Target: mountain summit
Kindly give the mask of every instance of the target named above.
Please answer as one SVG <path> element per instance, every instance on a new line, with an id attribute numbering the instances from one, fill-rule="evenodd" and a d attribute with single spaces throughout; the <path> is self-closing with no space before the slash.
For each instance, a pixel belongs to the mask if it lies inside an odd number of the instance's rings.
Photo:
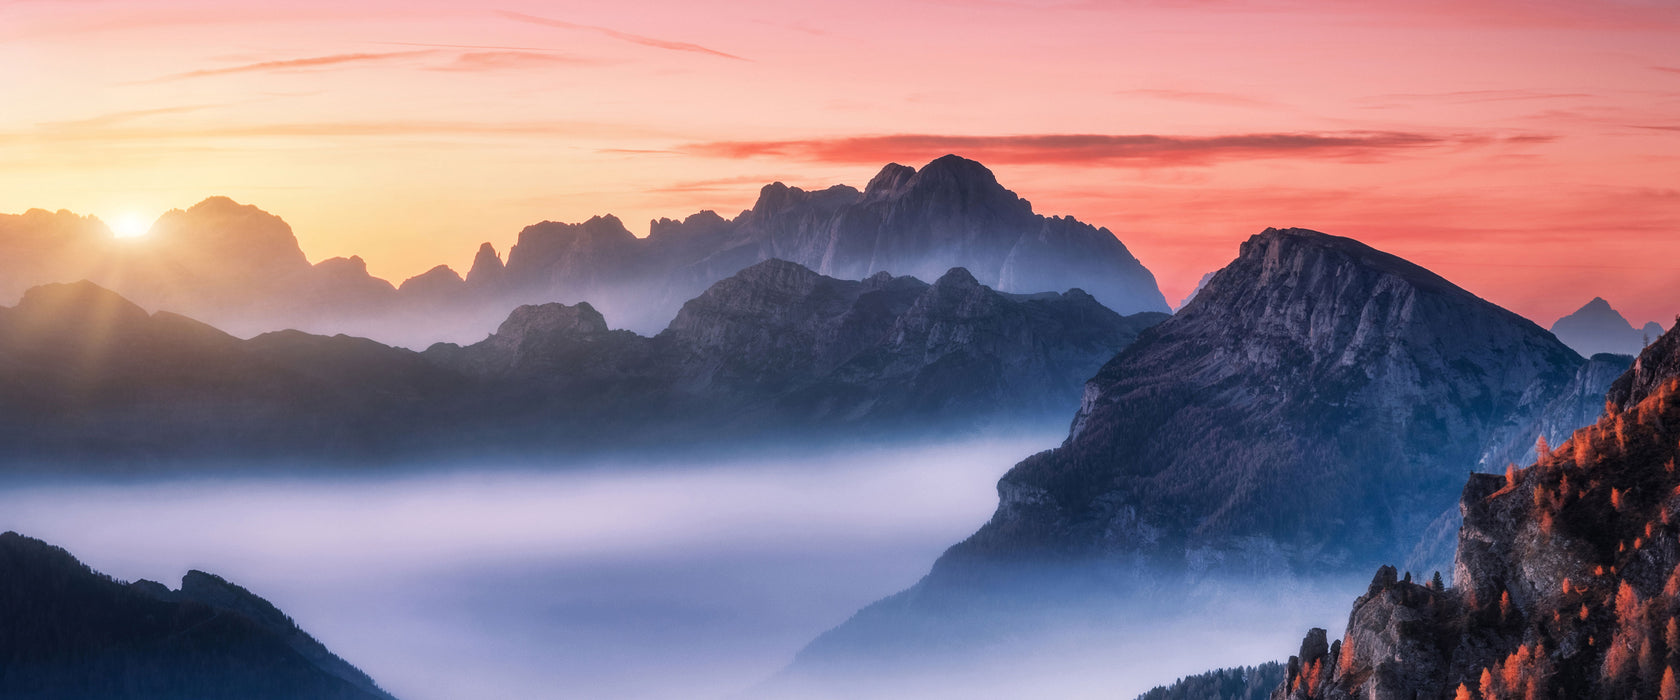
<path id="1" fill-rule="evenodd" d="M 1242 244 L 1239 256 L 1172 318 L 1146 331 L 1090 380 L 1066 442 L 1020 463 L 1000 480 L 998 510 L 978 532 L 948 550 L 914 588 L 867 608 L 805 649 L 793 672 L 887 654 L 901 656 L 957 645 L 983 646 L 1020 633 L 1034 610 L 1072 609 L 1076 619 L 1101 608 L 1080 598 L 1124 605 L 1183 594 L 1189 585 L 1235 575 L 1239 580 L 1357 570 L 1410 551 L 1425 526 L 1450 507 L 1466 470 L 1499 470 L 1529 449 L 1550 415 L 1575 415 L 1554 404 L 1584 401 L 1601 407 L 1604 389 L 1573 390 L 1583 359 L 1532 322 L 1474 296 L 1424 268 L 1355 241 L 1301 229 L 1269 229 Z"/>
<path id="2" fill-rule="evenodd" d="M 1661 325 L 1654 322 L 1647 323 L 1642 329 L 1636 329 L 1604 299 L 1596 297 L 1580 309 L 1557 320 L 1550 329 L 1560 340 L 1584 356 L 1606 353 L 1625 355 L 1636 355 L 1649 343 L 1664 332 Z"/>

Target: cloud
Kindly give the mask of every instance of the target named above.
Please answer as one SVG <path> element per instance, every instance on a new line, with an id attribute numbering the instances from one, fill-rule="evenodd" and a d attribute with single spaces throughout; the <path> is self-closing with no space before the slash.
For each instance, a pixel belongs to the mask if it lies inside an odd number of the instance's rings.
<path id="1" fill-rule="evenodd" d="M 355 53 L 259 62 L 222 68 L 192 71 L 165 76 L 148 82 L 156 82 L 245 73 L 327 67 L 351 64 L 382 62 L 436 53 L 430 50 L 375 53 Z"/>
<path id="2" fill-rule="evenodd" d="M 135 143 L 149 146 L 165 141 L 186 141 L 202 145 L 218 139 L 360 138 L 365 137 L 413 137 L 432 138 L 549 136 L 609 138 L 670 138 L 670 133 L 651 128 L 618 123 L 571 121 L 538 121 L 492 122 L 430 120 L 381 120 L 261 123 L 241 124 L 219 120 L 208 124 L 179 124 L 148 126 L 113 123 L 59 122 L 39 125 L 33 130 L 0 132 L 0 146 L 16 144 L 40 145 L 63 143 Z"/>
<path id="3" fill-rule="evenodd" d="M 834 164 L 869 164 L 896 161 L 921 162 L 948 153 L 958 153 L 992 164 L 1121 164 L 1148 166 L 1205 165 L 1223 161 L 1295 157 L 1369 162 L 1392 154 L 1431 148 L 1476 146 L 1500 143 L 1527 144 L 1547 142 L 1554 137 L 1539 135 L 1496 136 L 1444 135 L 1389 131 L 1352 131 L 1325 133 L 1265 133 L 1199 137 L 1191 136 L 1075 134 L 983 136 L 953 136 L 910 134 L 776 141 L 725 141 L 691 144 L 683 150 L 698 155 L 726 158 L 774 156 Z"/>
<path id="4" fill-rule="evenodd" d="M 746 61 L 751 60 L 691 43 L 671 41 L 623 32 L 604 27 L 574 23 L 508 11 L 498 11 L 499 15 L 517 21 L 544 26 L 591 31 L 634 44 L 676 51 L 699 53 L 737 60 Z"/>
<path id="5" fill-rule="evenodd" d="M 513 51 L 479 51 L 462 53 L 449 63 L 432 69 L 442 71 L 471 72 L 493 71 L 508 69 L 538 68 L 559 65 L 592 65 L 599 61 L 573 56 L 548 53 L 512 50 Z"/>

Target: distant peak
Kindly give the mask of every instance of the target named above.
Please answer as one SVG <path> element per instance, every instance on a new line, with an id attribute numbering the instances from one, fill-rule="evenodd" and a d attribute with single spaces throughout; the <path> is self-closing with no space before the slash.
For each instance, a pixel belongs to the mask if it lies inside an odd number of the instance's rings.
<path id="1" fill-rule="evenodd" d="M 570 335 L 591 335 L 608 332 L 608 327 L 603 315 L 585 301 L 574 305 L 555 303 L 520 306 L 514 310 L 498 329 L 497 335 L 517 340 L 529 337 L 536 333 L 564 333 Z"/>
<path id="2" fill-rule="evenodd" d="M 978 281 L 965 267 L 952 267 L 934 283 L 934 287 L 944 289 L 981 287 Z"/>

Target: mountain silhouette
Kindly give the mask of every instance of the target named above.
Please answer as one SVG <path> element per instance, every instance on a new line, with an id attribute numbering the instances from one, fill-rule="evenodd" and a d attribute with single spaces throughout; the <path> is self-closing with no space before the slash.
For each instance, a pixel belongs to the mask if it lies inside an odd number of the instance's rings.
<path id="1" fill-rule="evenodd" d="M 195 317 L 242 337 L 288 328 L 327 334 L 345 333 L 421 349 L 436 341 L 466 342 L 488 333 L 514 307 L 527 304 L 588 302 L 623 327 L 651 335 L 666 326 L 685 302 L 714 284 L 758 262 L 780 258 L 836 278 L 861 279 L 879 272 L 930 280 L 960 266 L 984 285 L 1011 294 L 1078 287 L 1120 314 L 1169 310 L 1152 276 L 1111 232 L 1064 217 L 1042 217 L 977 162 L 946 155 L 920 169 L 888 164 L 862 191 L 841 185 L 810 192 L 778 183 L 765 186 L 753 207 L 728 220 L 707 210 L 680 220 L 654 220 L 647 238 L 638 238 L 616 217 L 604 214 L 576 224 L 545 221 L 522 229 L 504 259 L 489 242 L 480 247 L 466 275 L 442 265 L 395 285 L 370 275 L 359 256 L 308 263 L 287 223 L 270 214 L 219 196 L 162 216 L 145 239 L 119 242 L 95 219 L 35 210 L 0 221 L 0 302 L 39 284 L 92 280 L 147 308 Z"/>
<path id="2" fill-rule="evenodd" d="M 518 307 L 487 339 L 470 345 L 436 344 L 422 354 L 360 338 L 279 331 L 243 340 L 174 313 L 152 312 L 90 282 L 39 286 L 0 315 L 0 446 L 13 464 L 170 465 L 188 461 L 404 461 L 703 443 L 723 445 L 826 437 L 859 439 L 1047 424 L 1077 405 L 1083 380 L 1165 314 L 1118 315 L 1081 291 L 1011 296 L 981 285 L 965 270 L 953 269 L 932 284 L 882 273 L 862 281 L 839 280 L 775 259 L 745 269 L 686 304 L 667 330 L 651 337 L 609 328 L 605 317 L 588 303 Z"/>
<path id="3" fill-rule="evenodd" d="M 199 571 L 188 572 L 177 591 L 146 580 L 126 584 L 95 572 L 63 550 L 13 532 L 0 534 L 0 637 L 0 697 L 34 700 L 97 698 L 104 700 L 172 700 L 180 698 L 245 698 L 257 700 L 392 700 L 369 677 L 327 650 L 270 603 L 217 576 Z"/>

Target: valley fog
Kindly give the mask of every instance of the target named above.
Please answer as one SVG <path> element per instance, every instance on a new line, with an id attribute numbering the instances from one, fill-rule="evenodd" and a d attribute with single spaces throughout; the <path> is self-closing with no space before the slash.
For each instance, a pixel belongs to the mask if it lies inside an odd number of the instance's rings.
<path id="1" fill-rule="evenodd" d="M 166 478 L 113 482 L 84 479 L 7 483 L 0 490 L 0 530 L 14 530 L 65 547 L 90 567 L 124 580 L 153 579 L 175 588 L 188 568 L 213 572 L 273 602 L 323 643 L 403 699 L 590 697 L 639 699 L 752 696 L 807 643 L 869 603 L 903 589 L 921 577 L 939 553 L 986 521 L 996 504 L 995 480 L 1022 458 L 1057 443 L 1060 436 L 1043 436 L 703 462 L 600 460 L 542 471 L 481 467 L 358 476 Z M 986 688 L 996 697 L 1130 697 L 1150 687 L 1217 666 L 1280 660 L 1291 654 L 1307 626 L 1336 626 L 1363 582 L 1317 584 L 1284 609 L 1214 596 L 1208 609 L 1133 621 L 1118 641 L 1102 629 L 1121 620 L 1089 621 L 1038 659 L 1013 657 L 981 674 L 960 671 L 976 688 L 915 678 L 891 684 L 916 697 L 953 697 Z"/>

